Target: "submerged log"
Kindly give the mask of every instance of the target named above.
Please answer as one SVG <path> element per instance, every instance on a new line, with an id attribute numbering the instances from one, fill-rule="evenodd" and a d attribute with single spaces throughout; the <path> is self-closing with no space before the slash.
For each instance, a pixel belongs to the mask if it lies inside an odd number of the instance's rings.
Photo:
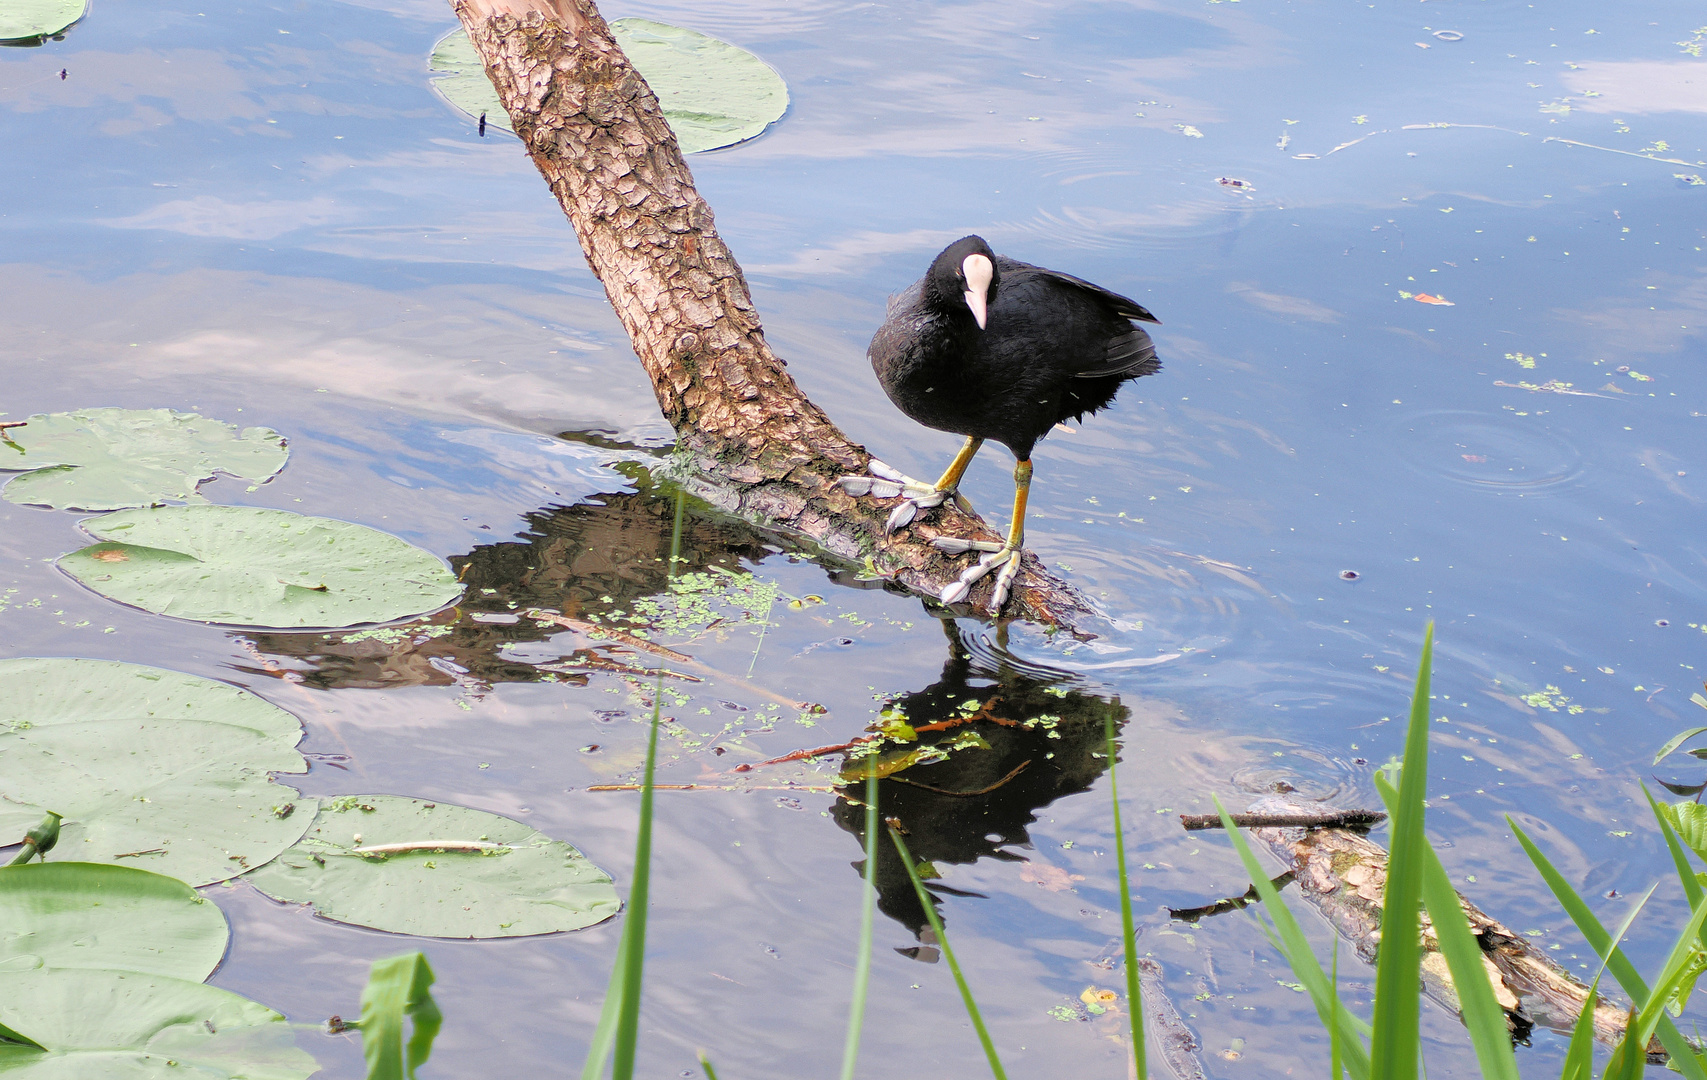
<path id="1" fill-rule="evenodd" d="M 890 504 L 847 495 L 834 482 L 840 476 L 865 472 L 869 456 L 804 395 L 766 342 L 742 272 L 716 229 L 653 93 L 622 52 L 591 0 L 451 0 L 520 138 L 568 216 L 589 264 L 602 283 L 654 388 L 661 411 L 676 431 L 680 482 L 719 509 L 817 546 L 837 561 L 874 569 L 917 593 L 935 598 L 960 569 L 928 543 L 935 534 L 1001 540 L 986 523 L 949 505 L 891 536 L 882 529 Z M 1091 610 L 1082 594 L 1048 572 L 1028 551 L 1006 613 L 1068 630 Z M 990 585 L 986 580 L 968 601 L 984 604 Z"/>
<path id="2" fill-rule="evenodd" d="M 1252 832 L 1284 860 L 1305 897 L 1369 965 L 1375 963 L 1380 935 L 1382 907 L 1389 853 L 1360 832 L 1342 829 L 1258 828 Z M 1546 956 L 1527 939 L 1487 915 L 1460 894 L 1461 905 L 1482 951 L 1484 966 L 1514 1038 L 1525 1042 L 1531 1029 L 1539 1026 L 1568 1036 L 1589 999 L 1589 988 Z M 1426 910 L 1423 914 L 1423 988 L 1430 998 L 1459 1015 L 1459 1000 Z M 1623 1037 L 1628 1011 L 1601 997 L 1594 1003 L 1593 1024 L 1596 1041 L 1612 1047 Z M 1321 804 L 1270 796 L 1251 805 L 1252 813 L 1273 814 L 1331 811 Z M 1648 1059 L 1656 1064 L 1666 1061 L 1666 1054 L 1655 1037 L 1648 1046 Z"/>

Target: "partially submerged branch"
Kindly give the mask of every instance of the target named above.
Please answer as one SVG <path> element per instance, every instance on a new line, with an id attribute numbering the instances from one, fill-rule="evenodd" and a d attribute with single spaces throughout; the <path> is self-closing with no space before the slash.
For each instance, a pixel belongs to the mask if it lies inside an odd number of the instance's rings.
<path id="1" fill-rule="evenodd" d="M 982 520 L 945 505 L 924 522 L 886 536 L 882 525 L 889 505 L 848 495 L 834 483 L 839 476 L 865 472 L 869 457 L 804 396 L 766 342 L 741 270 L 717 231 L 652 92 L 621 51 L 591 0 L 451 0 L 527 150 L 575 227 L 582 250 L 626 329 L 689 467 L 682 479 L 693 492 L 725 511 L 811 542 L 841 561 L 871 566 L 915 592 L 935 598 L 959 573 L 928 541 L 934 535 L 1001 539 Z M 1007 611 L 1022 618 L 1068 629 L 1090 611 L 1086 599 L 1028 555 Z"/>
<path id="2" fill-rule="evenodd" d="M 1288 864 L 1304 897 L 1321 912 L 1366 963 L 1374 964 L 1379 940 L 1389 852 L 1360 833 L 1342 829 L 1257 828 L 1254 833 Z M 1568 1035 L 1589 999 L 1589 988 L 1556 964 L 1521 934 L 1515 933 L 1460 896 L 1461 905 L 1483 953 L 1484 966 L 1515 1038 L 1524 1039 L 1535 1026 Z M 1426 994 L 1457 1013 L 1458 997 L 1427 913 L 1423 917 L 1423 979 Z M 1613 1046 L 1622 1038 L 1628 1013 L 1601 997 L 1592 1008 L 1595 1040 Z M 1332 808 L 1271 796 L 1252 806 L 1253 813 L 1268 815 L 1321 812 Z M 1649 1061 L 1663 1062 L 1666 1057 L 1656 1038 L 1648 1047 Z"/>
<path id="3" fill-rule="evenodd" d="M 1270 814 L 1252 813 L 1230 815 L 1234 825 L 1243 828 L 1333 828 L 1366 830 L 1386 820 L 1385 812 L 1364 810 L 1325 810 Z M 1182 827 L 1189 831 L 1223 828 L 1219 815 L 1193 815 L 1181 814 L 1180 819 Z"/>

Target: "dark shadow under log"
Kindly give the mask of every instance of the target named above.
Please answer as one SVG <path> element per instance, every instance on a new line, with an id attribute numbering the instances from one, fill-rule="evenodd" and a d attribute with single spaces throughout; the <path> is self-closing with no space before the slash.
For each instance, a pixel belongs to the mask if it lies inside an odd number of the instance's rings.
<path id="1" fill-rule="evenodd" d="M 984 521 L 946 506 L 891 536 L 882 527 L 891 503 L 850 497 L 833 482 L 840 476 L 865 472 L 868 455 L 803 394 L 766 342 L 742 272 L 716 229 L 653 93 L 624 55 L 591 0 L 452 0 L 518 135 L 567 214 L 587 259 L 626 329 L 677 438 L 677 479 L 696 495 L 731 514 L 812 544 L 838 561 L 870 567 L 917 593 L 936 598 L 968 557 L 950 560 L 927 543 L 934 534 L 1001 539 Z M 1092 613 L 1086 598 L 1027 554 L 1005 614 L 1067 630 Z M 983 607 L 990 585 L 986 580 L 967 602 Z"/>

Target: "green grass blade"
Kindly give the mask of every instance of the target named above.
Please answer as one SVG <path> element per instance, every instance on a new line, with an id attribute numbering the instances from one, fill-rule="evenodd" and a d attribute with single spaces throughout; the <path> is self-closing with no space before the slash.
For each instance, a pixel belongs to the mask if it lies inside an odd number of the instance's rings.
<path id="1" fill-rule="evenodd" d="M 1592 1080 L 1592 1066 L 1594 1042 L 1594 1009 L 1597 999 L 1598 985 L 1606 970 L 1607 960 L 1603 957 L 1591 983 L 1585 1001 L 1585 1005 L 1574 1024 L 1560 1080 Z M 1657 882 L 1636 902 L 1612 936 L 1612 943 L 1616 945 L 1621 942 L 1639 913 L 1658 887 Z"/>
<path id="2" fill-rule="evenodd" d="M 1508 825 L 1560 903 L 1590 946 L 1605 959 L 1606 966 L 1639 1010 L 1648 1003 L 1650 994 L 1646 983 L 1581 897 L 1569 885 L 1517 824 L 1508 816 Z M 1660 1012 L 1657 1033 L 1674 1066 L 1689 1080 L 1707 1080 L 1702 1062 L 1669 1018 Z"/>
<path id="3" fill-rule="evenodd" d="M 1461 1017 L 1471 1037 L 1484 1080 L 1518 1080 L 1519 1075 L 1506 1015 L 1496 999 L 1484 962 L 1483 953 L 1472 932 L 1458 896 L 1436 854 L 1426 843 L 1422 849 L 1422 892 L 1443 956 L 1447 963 L 1459 1001 Z M 1383 777 L 1377 774 L 1375 784 L 1390 812 L 1395 815 L 1401 795 Z"/>
<path id="4" fill-rule="evenodd" d="M 654 811 L 655 775 L 659 730 L 661 723 L 662 672 L 657 677 L 643 773 L 633 881 L 628 904 L 628 915 L 607 991 L 606 1000 L 583 1073 L 584 1080 L 595 1080 L 602 1070 L 606 1052 L 612 1057 L 612 1080 L 632 1080 L 637 1046 L 649 896 L 650 862 Z M 684 493 L 677 491 L 670 552 L 669 575 L 673 580 L 677 573 L 685 504 Z M 605 1035 L 613 998 L 617 1001 L 613 1035 Z"/>
<path id="5" fill-rule="evenodd" d="M 662 679 L 660 675 L 655 692 L 641 791 L 641 801 L 636 848 L 634 879 L 630 894 L 623 953 L 624 969 L 613 1051 L 612 1074 L 614 1080 L 632 1080 L 637 1044 L 648 907 L 655 769 L 660 718 Z"/>
<path id="6" fill-rule="evenodd" d="M 581 1074 L 581 1080 L 595 1080 L 602 1075 L 614 1045 L 617 1020 L 623 995 L 622 981 L 627 969 L 626 956 L 628 945 L 627 923 L 625 923 L 619 942 L 600 1015 Z"/>
<path id="7" fill-rule="evenodd" d="M 853 1080 L 868 992 L 872 953 L 874 912 L 877 893 L 876 878 L 880 824 L 878 808 L 878 776 L 875 768 L 871 768 L 867 775 L 865 791 L 865 865 L 859 941 L 853 989 L 840 1080 Z"/>
<path id="8" fill-rule="evenodd" d="M 931 899 L 918 876 L 912 856 L 900 834 L 895 828 L 889 828 L 889 834 L 900 856 L 944 956 L 947 961 L 996 1080 L 1008 1080 L 986 1026 L 976 1005 Z"/>
<path id="9" fill-rule="evenodd" d="M 1574 1024 L 1561 1074 L 1560 1080 L 1592 1080 L 1594 1044 L 1594 1005 L 1601 975 L 1597 973 L 1590 986 L 1586 1005 Z"/>
<path id="10" fill-rule="evenodd" d="M 1643 792 L 1661 828 L 1680 880 L 1692 909 L 1701 902 L 1703 891 L 1681 842 L 1662 807 L 1643 783 Z"/>
<path id="11" fill-rule="evenodd" d="M 1364 1039 L 1368 1029 L 1344 1007 L 1338 998 L 1336 986 L 1328 980 L 1299 926 L 1219 799 L 1215 798 L 1215 805 L 1222 818 L 1223 827 L 1236 850 L 1273 923 L 1272 931 L 1264 927 L 1276 949 L 1285 957 L 1296 977 L 1311 997 L 1323 1026 L 1337 1030 L 1341 1061 L 1352 1080 L 1369 1080 L 1371 1073 L 1369 1053 Z"/>
<path id="12" fill-rule="evenodd" d="M 707 1076 L 708 1080 L 718 1080 L 714 1067 L 705 1053 L 701 1050 L 698 1054 L 698 1060 Z"/>
<path id="13" fill-rule="evenodd" d="M 358 1026 L 362 1033 L 363 1051 L 368 1067 L 368 1080 L 414 1080 L 418 1068 L 427 1061 L 443 1018 L 429 990 L 435 978 L 424 954 L 418 951 L 377 960 L 371 966 L 369 979 L 363 991 Z M 405 1018 L 413 1019 L 413 1032 L 406 1045 L 403 1033 Z"/>
<path id="14" fill-rule="evenodd" d="M 1679 936 L 1646 1004 L 1641 1010 L 1627 1037 L 1635 1036 L 1630 1057 L 1633 1077 L 1639 1077 L 1645 1065 L 1645 1049 L 1665 1011 L 1667 1003 L 1672 1000 L 1684 983 L 1699 974 L 1699 970 L 1692 970 L 1694 957 L 1703 925 L 1707 920 L 1707 902 L 1696 906 L 1689 921 Z"/>
<path id="15" fill-rule="evenodd" d="M 1340 1053 L 1340 1044 L 1339 1025 L 1331 1023 L 1328 1027 L 1330 1042 L 1330 1075 L 1333 1080 L 1343 1080 L 1343 1064 Z M 1336 934 L 1332 953 L 1330 975 L 1332 992 L 1334 1000 L 1338 1000 L 1337 988 L 1339 939 Z"/>
<path id="16" fill-rule="evenodd" d="M 1140 992 L 1136 937 L 1116 774 L 1116 751 L 1113 716 L 1110 712 L 1105 717 L 1105 745 L 1112 806 L 1112 820 L 1117 859 L 1118 881 L 1121 905 L 1123 954 L 1129 1009 L 1130 1033 L 1137 1080 L 1147 1080 L 1147 1070 L 1144 1020 Z"/>
<path id="17" fill-rule="evenodd" d="M 1371 1049 L 1371 1065 L 1382 1080 L 1415 1080 L 1420 1042 L 1420 916 L 1423 870 L 1429 852 L 1423 822 L 1428 760 L 1428 711 L 1433 639 L 1432 621 L 1426 629 L 1414 690 L 1397 803 L 1392 819 L 1390 856 L 1383 900 L 1381 941 L 1377 961 Z"/>

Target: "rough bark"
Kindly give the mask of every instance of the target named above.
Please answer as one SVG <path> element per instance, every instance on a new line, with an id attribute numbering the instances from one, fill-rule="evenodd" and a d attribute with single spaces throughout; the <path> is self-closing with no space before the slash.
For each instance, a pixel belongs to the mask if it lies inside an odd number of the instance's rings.
<path id="1" fill-rule="evenodd" d="M 870 566 L 914 591 L 935 598 L 970 557 L 950 561 L 927 543 L 936 534 L 1001 539 L 982 520 L 945 505 L 895 535 L 885 535 L 882 523 L 892 503 L 849 496 L 833 483 L 838 476 L 865 472 L 868 455 L 806 398 L 767 344 L 741 270 L 718 234 L 654 95 L 620 50 L 591 0 L 451 0 L 529 153 L 567 214 L 593 272 L 599 277 L 653 385 L 661 410 L 676 432 L 688 488 L 724 511 L 811 542 L 836 559 Z M 1082 594 L 1049 573 L 1028 553 L 1005 614 L 1069 629 L 1091 611 Z M 994 575 L 976 588 L 968 603 L 983 607 Z"/>
<path id="2" fill-rule="evenodd" d="M 1341 829 L 1256 829 L 1253 833 L 1286 862 L 1306 900 L 1318 909 L 1366 963 L 1374 965 L 1378 947 L 1389 852 L 1358 832 Z M 1543 1027 L 1568 1036 L 1588 999 L 1588 987 L 1547 957 L 1527 939 L 1484 913 L 1460 894 L 1463 910 L 1482 950 L 1484 965 L 1514 1037 L 1525 1039 L 1534 1027 Z M 1423 989 L 1430 997 L 1456 1013 L 1460 1011 L 1457 995 L 1427 912 L 1423 912 Z M 1622 1039 L 1628 1013 L 1601 996 L 1593 1008 L 1594 1039 L 1610 1047 Z M 1252 805 L 1253 813 L 1278 814 L 1328 810 L 1323 805 L 1270 796 Z M 1649 1061 L 1659 1064 L 1667 1058 L 1656 1037 L 1648 1046 Z"/>

